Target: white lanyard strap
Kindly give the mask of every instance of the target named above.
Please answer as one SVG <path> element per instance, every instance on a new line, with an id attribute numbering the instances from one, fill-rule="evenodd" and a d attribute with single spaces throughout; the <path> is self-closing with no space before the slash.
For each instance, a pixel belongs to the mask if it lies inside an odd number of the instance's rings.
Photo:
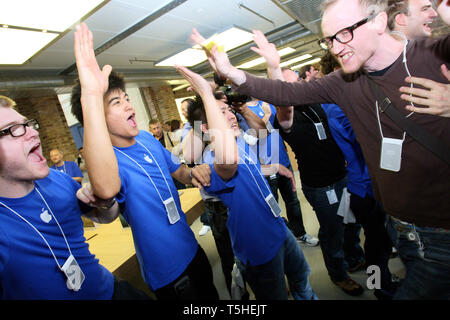
<path id="1" fill-rule="evenodd" d="M 383 134 L 382 129 L 380 118 L 378 103 L 378 101 L 376 101 L 376 108 L 378 124 L 380 132 L 381 137 L 382 139 L 384 138 Z M 403 138 L 402 140 L 404 141 L 406 136 L 406 132 L 403 132 Z"/>
<path id="2" fill-rule="evenodd" d="M 20 214 L 2 202 L 0 200 L 0 204 L 2 205 L 20 218 L 25 222 L 38 233 L 39 236 L 41 237 L 48 247 L 54 259 L 60 270 L 62 270 L 62 268 L 57 259 L 49 243 L 38 229 Z M 57 224 L 61 232 L 67 246 L 67 247 L 70 254 L 71 256 L 72 254 L 71 250 L 64 233 L 58 221 L 42 195 L 39 191 L 37 187 L 35 187 L 36 190 L 45 204 L 47 208 L 50 212 L 52 216 Z"/>
<path id="3" fill-rule="evenodd" d="M 316 116 L 319 120 L 319 123 L 322 123 L 322 120 L 321 119 L 315 111 L 310 107 L 309 108 Z M 302 112 L 311 122 L 315 124 L 315 122 L 304 112 Z"/>
<path id="4" fill-rule="evenodd" d="M 256 164 L 253 163 L 253 161 L 251 161 L 250 157 L 246 152 L 245 150 L 238 146 L 238 147 L 244 154 L 245 158 L 247 158 L 251 164 L 255 167 L 258 172 L 260 176 L 263 180 L 263 183 L 269 192 L 270 193 L 272 192 L 266 184 L 266 181 L 262 174 L 262 172 L 260 172 Z M 260 193 L 265 200 L 265 197 L 253 173 L 245 161 L 244 159 L 244 163 L 251 175 L 254 181 L 258 188 Z"/>
<path id="5" fill-rule="evenodd" d="M 150 181 L 153 185 L 159 196 L 161 200 L 161 202 L 164 202 L 164 200 L 155 184 L 153 180 L 145 169 L 134 159 L 122 151 L 116 148 L 117 147 L 112 147 L 116 150 L 125 156 L 130 160 L 136 164 L 146 175 Z M 166 184 L 172 198 L 173 198 L 173 195 L 165 177 L 159 165 L 151 152 L 144 146 L 138 141 L 136 140 L 151 156 L 153 160 L 157 165 L 160 172 Z"/>

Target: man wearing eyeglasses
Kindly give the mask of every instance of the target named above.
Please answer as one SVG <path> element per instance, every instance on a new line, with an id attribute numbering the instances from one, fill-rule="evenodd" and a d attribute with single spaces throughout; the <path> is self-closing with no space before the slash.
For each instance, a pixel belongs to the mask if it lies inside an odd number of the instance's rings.
<path id="1" fill-rule="evenodd" d="M 45 158 L 42 153 L 42 149 L 38 131 L 39 125 L 35 119 L 28 120 L 14 109 L 15 101 L 0 95 L 0 300 L 51 299 L 55 300 L 72 299 L 134 299 L 147 298 L 145 294 L 133 288 L 126 282 L 115 278 L 91 253 L 83 235 L 83 225 L 80 215 L 85 214 L 95 220 L 97 211 L 77 200 L 76 193 L 81 186 L 68 176 L 56 170 L 49 169 Z M 117 203 L 95 202 L 99 206 L 106 207 L 97 209 L 107 216 L 119 211 Z"/>
<path id="2" fill-rule="evenodd" d="M 394 298 L 399 299 L 450 299 L 450 251 L 448 245 L 450 238 L 450 167 L 448 163 L 436 155 L 403 131 L 385 114 L 378 109 L 376 98 L 369 86 L 369 81 L 373 81 L 392 102 L 391 108 L 396 108 L 403 116 L 409 118 L 441 141 L 441 146 L 450 147 L 450 122 L 448 118 L 407 112 L 399 91 L 408 74 L 441 82 L 447 81 L 439 71 L 441 64 L 448 64 L 450 55 L 450 39 L 449 34 L 440 39 L 427 39 L 410 43 L 404 48 L 404 40 L 391 35 L 387 27 L 387 1 L 363 0 L 326 0 L 323 4 L 322 26 L 324 38 L 319 43 L 334 55 L 343 69 L 315 81 L 290 83 L 254 77 L 232 66 L 226 54 L 213 48 L 210 59 L 220 73 L 238 85 L 238 92 L 249 95 L 279 106 L 332 102 L 340 106 L 350 121 L 363 152 L 372 179 L 375 198 L 382 203 L 389 216 L 388 225 L 402 259 L 406 266 L 407 276 Z"/>

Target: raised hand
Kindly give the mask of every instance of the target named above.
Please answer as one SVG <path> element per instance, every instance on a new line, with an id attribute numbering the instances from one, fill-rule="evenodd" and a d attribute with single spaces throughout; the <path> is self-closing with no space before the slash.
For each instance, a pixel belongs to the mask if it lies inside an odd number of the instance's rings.
<path id="1" fill-rule="evenodd" d="M 199 94 L 202 97 L 207 94 L 211 94 L 212 96 L 213 89 L 210 83 L 200 75 L 194 72 L 183 66 L 175 65 L 176 70 L 188 81 L 191 85 L 192 90 Z"/>
<path id="2" fill-rule="evenodd" d="M 251 50 L 265 58 L 269 68 L 278 68 L 280 63 L 280 57 L 275 45 L 269 42 L 262 32 L 258 30 L 253 30 L 253 39 L 257 46 L 258 47 L 250 47 Z"/>
<path id="3" fill-rule="evenodd" d="M 81 87 L 83 95 L 96 95 L 100 94 L 102 95 L 107 91 L 108 85 L 108 78 L 112 68 L 110 65 L 105 65 L 101 70 L 96 59 L 93 46 L 93 37 L 92 33 L 88 28 L 86 24 L 82 23 L 81 25 L 77 25 L 74 35 L 74 47 L 76 63 Z"/>
<path id="4" fill-rule="evenodd" d="M 244 83 L 246 79 L 244 72 L 232 66 L 229 60 L 228 55 L 224 52 L 219 50 L 215 44 L 210 50 L 203 45 L 205 38 L 194 28 L 189 38 L 198 45 L 202 47 L 206 54 L 209 62 L 214 71 L 219 75 L 229 79 L 238 85 Z"/>

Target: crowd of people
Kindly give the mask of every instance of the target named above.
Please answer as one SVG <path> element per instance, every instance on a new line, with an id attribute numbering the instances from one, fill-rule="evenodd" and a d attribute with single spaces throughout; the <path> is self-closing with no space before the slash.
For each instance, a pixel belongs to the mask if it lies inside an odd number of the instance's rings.
<path id="1" fill-rule="evenodd" d="M 235 102 L 200 75 L 182 66 L 174 67 L 189 82 L 197 97 L 183 101 L 182 109 L 188 123 L 149 121 L 149 132 L 138 129 L 135 111 L 126 92 L 124 78 L 107 65 L 100 69 L 93 48 L 93 36 L 86 24 L 77 25 L 74 35 L 74 48 L 79 81 L 72 91 L 72 112 L 84 127 L 83 164 L 90 182 L 79 185 L 85 176 L 74 162 L 64 161 L 61 150 L 51 150 L 52 169 L 47 166 L 39 137 L 39 123 L 18 113 L 13 100 L 0 95 L 0 299 L 151 299 L 148 295 L 113 275 L 94 258 L 83 236 L 82 214 L 98 223 L 111 223 L 121 214 L 131 228 L 137 256 L 144 281 L 157 300 L 219 300 L 209 260 L 190 227 L 182 210 L 177 190 L 187 185 L 199 188 L 205 204 L 205 218 L 215 240 L 228 290 L 233 298 L 247 300 L 246 283 L 257 300 L 287 300 L 290 294 L 296 300 L 320 300 L 309 280 L 312 266 L 306 261 L 300 243 L 320 247 L 330 280 L 347 295 L 360 296 L 365 288 L 349 276 L 349 272 L 373 265 L 380 270 L 380 286 L 373 291 L 377 299 L 450 299 L 450 111 L 449 34 L 432 39 L 430 23 L 438 16 L 430 0 L 324 0 L 322 7 L 322 37 L 318 42 L 328 53 L 319 66 L 307 66 L 300 72 L 281 68 L 277 48 L 259 31 L 254 31 L 255 52 L 266 60 L 268 78 L 257 77 L 234 67 L 225 53 L 214 46 L 205 50 L 216 76 L 232 83 L 234 91 L 247 98 Z M 302 191 L 317 217 L 320 226 L 318 239 L 308 234 L 304 227 L 293 170 L 284 143 L 290 146 L 298 163 Z M 397 281 L 390 272 L 388 262 L 394 246 L 407 270 L 404 279 Z M 437 10 L 445 23 L 450 24 L 450 1 L 438 1 Z M 190 39 L 203 47 L 205 38 L 194 28 Z M 285 203 L 287 219 L 282 217 L 278 199 L 279 191 Z M 365 234 L 364 250 L 360 244 L 360 230 Z"/>

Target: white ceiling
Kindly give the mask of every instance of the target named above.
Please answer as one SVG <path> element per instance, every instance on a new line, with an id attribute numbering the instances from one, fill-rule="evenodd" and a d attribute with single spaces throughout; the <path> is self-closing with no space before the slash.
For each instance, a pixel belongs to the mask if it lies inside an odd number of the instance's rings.
<path id="1" fill-rule="evenodd" d="M 172 69 L 154 67 L 152 61 L 157 61 L 192 46 L 188 39 L 192 28 L 196 27 L 203 36 L 208 37 L 231 26 L 236 25 L 248 30 L 258 29 L 267 34 L 280 27 L 280 32 L 273 32 L 274 40 L 288 43 L 293 34 L 308 31 L 271 0 L 188 0 L 169 11 L 147 25 L 109 48 L 97 56 L 100 65 L 109 64 L 116 70 L 122 72 L 127 76 L 140 75 L 144 79 L 148 75 L 152 75 L 157 80 L 180 79 Z M 45 77 L 50 81 L 47 87 L 55 85 L 52 81 L 62 76 L 62 72 L 74 64 L 73 47 L 73 31 L 71 29 L 52 44 L 21 66 L 0 66 L 0 90 L 14 86 L 26 87 L 28 82 L 37 87 L 41 86 L 37 79 Z M 85 20 L 94 35 L 94 48 L 97 48 L 151 14 L 173 1 L 165 0 L 111 0 Z M 316 56 L 321 54 L 317 46 L 296 39 L 298 53 L 315 52 Z M 242 47 L 236 60 L 246 61 L 257 56 L 247 49 L 242 53 Z M 240 7 L 240 3 L 266 18 L 265 19 Z M 193 68 L 206 73 L 207 64 Z M 318 38 L 310 32 L 304 36 L 311 42 L 308 37 Z M 73 78 L 77 76 L 75 72 L 65 74 Z M 290 23 L 289 28 L 282 28 Z M 173 81 L 174 85 L 180 81 Z"/>

